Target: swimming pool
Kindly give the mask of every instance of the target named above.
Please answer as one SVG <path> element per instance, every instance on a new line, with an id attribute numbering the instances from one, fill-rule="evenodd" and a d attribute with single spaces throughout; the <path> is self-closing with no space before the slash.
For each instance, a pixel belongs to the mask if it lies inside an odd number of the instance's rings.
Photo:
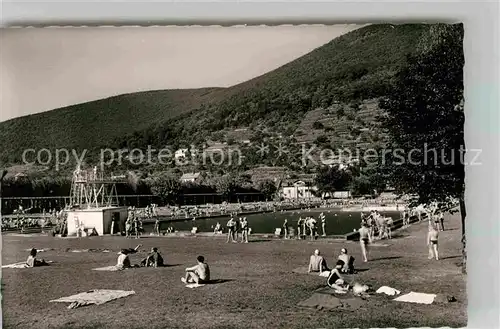
<path id="1" fill-rule="evenodd" d="M 312 209 L 310 210 L 299 210 L 270 213 L 265 213 L 246 215 L 249 227 L 252 229 L 252 233 L 269 234 L 274 233 L 275 229 L 282 227 L 284 220 L 287 219 L 290 226 L 296 229 L 299 217 L 313 216 L 318 222 L 317 226 L 319 230 L 318 234 L 322 234 L 321 224 L 318 218 L 322 211 L 326 218 L 326 235 L 342 235 L 351 232 L 355 229 L 359 229 L 361 218 L 361 212 L 347 212 L 330 209 Z M 220 217 L 218 218 L 190 220 L 168 223 L 163 221 L 160 227 L 162 231 L 166 230 L 168 226 L 172 226 L 176 231 L 190 231 L 193 227 L 197 227 L 199 232 L 212 232 L 218 221 L 225 230 L 228 217 Z M 390 211 L 380 212 L 383 216 L 392 217 L 395 221 L 400 216 L 399 212 Z M 146 222 L 143 226 L 146 233 L 152 232 L 154 224 Z M 238 214 L 237 218 L 242 217 Z"/>

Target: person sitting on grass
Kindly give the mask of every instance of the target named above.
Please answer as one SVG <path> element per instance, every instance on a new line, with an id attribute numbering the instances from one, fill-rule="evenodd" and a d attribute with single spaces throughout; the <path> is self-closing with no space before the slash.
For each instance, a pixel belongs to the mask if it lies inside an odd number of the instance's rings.
<path id="1" fill-rule="evenodd" d="M 144 260 L 141 261 L 141 266 L 150 267 L 159 267 L 164 266 L 164 261 L 157 248 L 155 247 L 154 247 Z"/>
<path id="2" fill-rule="evenodd" d="M 309 265 L 308 268 L 308 273 L 314 272 L 318 272 L 320 273 L 325 271 L 329 271 L 329 270 L 327 266 L 326 261 L 323 256 L 320 255 L 320 252 L 317 248 L 312 256 L 311 254 Z"/>
<path id="3" fill-rule="evenodd" d="M 43 260 L 37 260 L 36 257 L 37 253 L 37 249 L 36 248 L 32 248 L 28 257 L 26 264 L 29 267 L 34 267 L 43 266 L 50 265 L 42 259 Z"/>
<path id="4" fill-rule="evenodd" d="M 355 258 L 347 253 L 347 249 L 343 248 L 342 247 L 340 255 L 338 256 L 338 260 L 344 261 L 344 265 L 340 271 L 343 273 L 354 274 L 355 272 L 354 266 L 354 262 Z"/>
<path id="5" fill-rule="evenodd" d="M 191 283 L 201 284 L 206 283 L 210 280 L 210 272 L 209 267 L 205 260 L 203 256 L 198 256 L 197 259 L 198 264 L 192 267 L 186 269 L 186 276 L 181 278 L 181 281 L 186 284 Z"/>
<path id="6" fill-rule="evenodd" d="M 135 267 L 137 266 L 132 266 L 128 255 L 132 254 L 137 252 L 141 245 L 140 244 L 133 249 L 132 248 L 126 249 L 122 249 L 118 254 L 117 264 L 116 267 L 121 270 L 127 268 Z"/>
<path id="7" fill-rule="evenodd" d="M 349 290 L 349 286 L 345 281 L 340 272 L 340 270 L 344 267 L 345 263 L 343 262 L 344 261 L 338 260 L 336 264 L 336 266 L 330 273 L 327 280 L 327 285 L 338 292 L 343 293 Z"/>

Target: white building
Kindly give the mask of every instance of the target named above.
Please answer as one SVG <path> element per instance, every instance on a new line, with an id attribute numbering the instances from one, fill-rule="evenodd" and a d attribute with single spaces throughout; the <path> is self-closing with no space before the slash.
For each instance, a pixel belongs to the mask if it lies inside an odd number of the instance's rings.
<path id="1" fill-rule="evenodd" d="M 184 149 L 179 149 L 175 151 L 174 156 L 176 160 L 177 160 L 181 158 L 185 158 L 187 155 L 189 150 L 186 148 L 182 148 Z"/>
<path id="2" fill-rule="evenodd" d="M 75 235 L 80 231 L 83 237 L 85 235 L 84 231 L 92 232 L 94 229 L 98 235 L 111 234 L 111 225 L 114 217 L 116 221 L 113 233 L 120 233 L 125 230 L 125 222 L 128 215 L 128 211 L 126 207 L 102 207 L 100 208 L 77 209 L 68 211 L 67 224 L 68 236 Z"/>
<path id="3" fill-rule="evenodd" d="M 196 173 L 186 173 L 181 176 L 180 181 L 183 183 L 188 182 L 192 182 L 192 183 L 196 182 L 201 178 L 201 174 L 198 172 Z"/>
<path id="4" fill-rule="evenodd" d="M 283 198 L 288 199 L 304 199 L 315 198 L 314 194 L 318 187 L 312 186 L 307 186 L 305 182 L 301 181 L 297 181 L 289 186 L 283 186 L 282 190 L 282 194 Z"/>

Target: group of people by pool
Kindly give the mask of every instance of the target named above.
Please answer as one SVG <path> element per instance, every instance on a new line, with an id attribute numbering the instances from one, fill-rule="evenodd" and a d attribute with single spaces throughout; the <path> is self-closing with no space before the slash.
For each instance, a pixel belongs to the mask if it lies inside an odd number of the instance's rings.
<path id="1" fill-rule="evenodd" d="M 246 217 L 241 217 L 237 221 L 232 214 L 229 220 L 226 225 L 227 229 L 227 238 L 226 243 L 232 242 L 234 243 L 238 242 L 238 238 L 241 233 L 241 238 L 240 243 L 248 243 L 248 236 L 251 230 L 248 225 L 248 221 L 247 221 Z M 218 222 L 214 229 L 214 234 L 222 232 L 222 228 Z"/>

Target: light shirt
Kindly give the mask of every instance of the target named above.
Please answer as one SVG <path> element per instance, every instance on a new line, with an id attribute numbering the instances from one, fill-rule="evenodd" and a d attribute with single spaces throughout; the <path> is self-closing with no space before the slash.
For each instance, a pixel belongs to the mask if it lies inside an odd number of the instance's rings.
<path id="1" fill-rule="evenodd" d="M 117 261 L 117 267 L 119 268 L 123 268 L 130 267 L 130 261 L 128 257 L 128 255 L 122 254 L 120 254 Z"/>
<path id="2" fill-rule="evenodd" d="M 26 263 L 28 266 L 29 267 L 34 267 L 36 262 L 36 258 L 30 255 L 27 260 Z"/>

